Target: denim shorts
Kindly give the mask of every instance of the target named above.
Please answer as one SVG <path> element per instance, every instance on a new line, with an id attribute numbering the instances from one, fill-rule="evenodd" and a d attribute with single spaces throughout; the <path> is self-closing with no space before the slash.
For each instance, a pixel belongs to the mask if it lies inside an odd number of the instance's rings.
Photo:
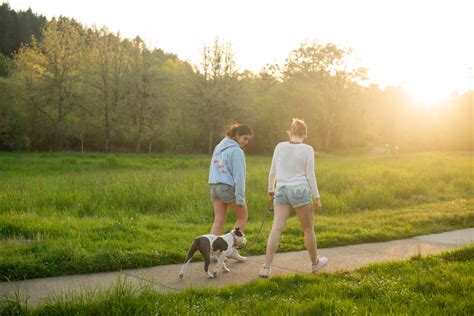
<path id="1" fill-rule="evenodd" d="M 232 186 L 225 184 L 220 183 L 218 184 L 211 184 L 210 195 L 211 193 L 211 199 L 215 200 L 218 199 L 222 200 L 225 204 L 233 202 L 236 200 L 235 193 L 235 188 Z"/>
<path id="2" fill-rule="evenodd" d="M 284 186 L 277 187 L 275 194 L 274 200 L 274 204 L 279 205 L 290 205 L 294 208 L 302 206 L 307 204 L 311 204 L 312 202 L 310 189 L 308 184 L 298 184 L 300 185 Z"/>

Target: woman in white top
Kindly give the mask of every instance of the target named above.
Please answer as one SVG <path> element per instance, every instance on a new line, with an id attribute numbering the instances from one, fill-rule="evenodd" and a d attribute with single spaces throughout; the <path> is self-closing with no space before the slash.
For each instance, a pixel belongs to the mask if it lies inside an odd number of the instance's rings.
<path id="1" fill-rule="evenodd" d="M 272 262 L 279 243 L 280 238 L 292 209 L 294 208 L 304 230 L 304 242 L 312 264 L 312 273 L 316 273 L 327 264 L 328 260 L 325 256 L 318 259 L 313 219 L 314 208 L 318 212 L 321 208 L 321 203 L 314 171 L 314 151 L 312 146 L 302 143 L 307 136 L 307 125 L 303 120 L 293 119 L 289 133 L 289 142 L 282 142 L 277 145 L 274 151 L 268 184 L 268 193 L 274 204 L 274 219 L 272 229 L 268 238 L 266 251 L 265 262 L 258 275 L 265 278 L 270 275 Z"/>

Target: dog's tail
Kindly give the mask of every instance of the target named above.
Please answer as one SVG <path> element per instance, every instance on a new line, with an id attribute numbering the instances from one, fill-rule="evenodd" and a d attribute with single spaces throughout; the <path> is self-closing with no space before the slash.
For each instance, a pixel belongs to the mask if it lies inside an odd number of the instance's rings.
<path id="1" fill-rule="evenodd" d="M 199 249 L 200 239 L 201 238 L 196 238 L 190 247 L 188 251 L 187 257 L 184 263 L 186 264 L 190 262 L 195 252 Z"/>

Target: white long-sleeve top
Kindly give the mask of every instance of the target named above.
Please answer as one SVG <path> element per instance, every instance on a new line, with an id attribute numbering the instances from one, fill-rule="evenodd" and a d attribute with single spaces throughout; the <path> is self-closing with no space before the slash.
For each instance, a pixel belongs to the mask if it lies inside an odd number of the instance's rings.
<path id="1" fill-rule="evenodd" d="M 297 144 L 288 142 L 281 142 L 276 147 L 274 151 L 268 182 L 268 191 L 271 192 L 275 190 L 275 181 L 278 188 L 279 187 L 285 185 L 291 185 L 308 184 L 314 197 L 319 199 L 319 194 L 314 169 L 314 151 L 312 146 L 302 143 Z"/>

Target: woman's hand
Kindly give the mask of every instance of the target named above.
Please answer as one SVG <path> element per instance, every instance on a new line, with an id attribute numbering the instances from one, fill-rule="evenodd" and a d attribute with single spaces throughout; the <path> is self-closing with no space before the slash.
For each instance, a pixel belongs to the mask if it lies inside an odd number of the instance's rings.
<path id="1" fill-rule="evenodd" d="M 313 202 L 313 206 L 315 211 L 319 213 L 321 209 L 322 205 L 321 204 L 320 198 L 315 198 Z"/>
<path id="2" fill-rule="evenodd" d="M 270 201 L 271 200 L 275 199 L 274 198 L 275 192 L 273 191 L 269 191 L 268 193 Z"/>

